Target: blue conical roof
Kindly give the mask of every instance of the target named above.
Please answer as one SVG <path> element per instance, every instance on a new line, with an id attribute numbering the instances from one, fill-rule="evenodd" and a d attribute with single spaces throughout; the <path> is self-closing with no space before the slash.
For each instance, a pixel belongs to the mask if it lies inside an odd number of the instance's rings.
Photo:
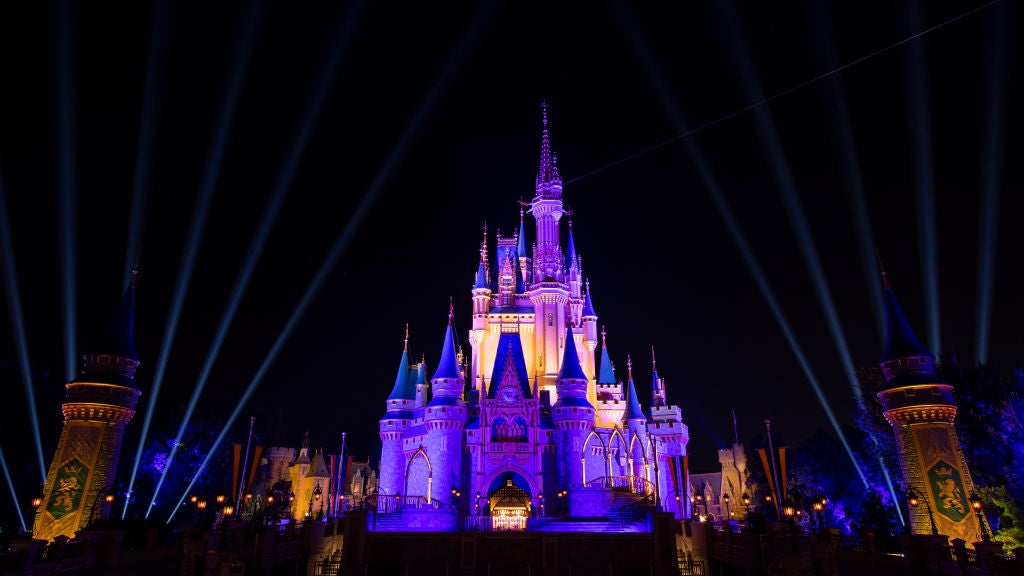
<path id="1" fill-rule="evenodd" d="M 627 403 L 626 410 L 623 417 L 624 420 L 641 419 L 646 419 L 638 400 L 632 376 L 629 376 L 627 390 Z"/>
<path id="2" fill-rule="evenodd" d="M 572 331 L 570 324 L 567 324 L 566 330 L 565 347 L 561 368 L 557 380 L 576 379 L 586 380 L 587 378 L 581 367 L 580 361 L 577 353 Z"/>
<path id="3" fill-rule="evenodd" d="M 528 257 L 526 238 L 525 239 L 526 233 L 525 223 L 522 216 L 522 208 L 520 211 L 521 215 L 521 219 L 518 237 L 517 248 L 517 253 L 519 257 Z"/>
<path id="4" fill-rule="evenodd" d="M 133 278 L 123 295 L 121 300 L 114 314 L 101 337 L 91 348 L 87 350 L 87 354 L 107 354 L 138 361 L 139 359 L 134 345 L 133 336 L 134 303 L 135 299 L 134 272 Z"/>
<path id="5" fill-rule="evenodd" d="M 478 270 L 477 272 L 476 279 L 473 289 L 485 289 L 489 288 L 487 281 L 487 274 L 486 265 L 482 260 L 478 266 Z"/>
<path id="6" fill-rule="evenodd" d="M 591 298 L 589 286 L 589 282 L 588 282 L 584 305 L 582 313 L 582 317 L 597 317 L 596 313 L 594 310 Z"/>
<path id="7" fill-rule="evenodd" d="M 568 229 L 567 255 L 566 262 L 567 268 L 576 262 L 577 254 L 574 243 L 573 235 L 572 233 L 571 220 Z"/>
<path id="8" fill-rule="evenodd" d="M 407 346 L 403 351 L 396 379 L 392 390 L 387 400 L 414 400 L 416 397 L 415 384 L 410 377 L 410 371 Z"/>
<path id="9" fill-rule="evenodd" d="M 457 379 L 461 377 L 458 365 L 452 327 L 451 312 L 449 315 L 449 322 L 446 331 L 445 338 L 438 367 L 431 380 L 444 379 Z"/>
<path id="10" fill-rule="evenodd" d="M 610 355 L 607 348 L 606 340 L 603 340 L 602 348 L 601 361 L 598 376 L 598 384 L 616 384 L 617 380 L 616 380 L 613 367 L 610 359 Z M 604 336 L 604 332 L 602 330 L 602 336 Z"/>
<path id="11" fill-rule="evenodd" d="M 885 285 L 883 297 L 885 305 L 886 323 L 885 343 L 881 362 L 898 358 L 917 356 L 933 356 L 917 338 L 912 330 L 908 321 L 890 287 Z"/>
<path id="12" fill-rule="evenodd" d="M 517 255 L 515 258 L 514 269 L 515 267 L 516 285 L 516 294 L 522 294 L 526 292 L 521 262 Z"/>

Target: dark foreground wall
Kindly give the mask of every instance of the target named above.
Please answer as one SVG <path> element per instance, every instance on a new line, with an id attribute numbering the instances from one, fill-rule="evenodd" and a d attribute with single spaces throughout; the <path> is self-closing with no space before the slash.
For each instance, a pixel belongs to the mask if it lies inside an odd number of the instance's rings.
<path id="1" fill-rule="evenodd" d="M 365 574 L 407 576 L 448 575 L 515 576 L 547 575 L 598 576 L 642 576 L 678 574 L 671 514 L 662 520 L 660 513 L 654 520 L 655 530 L 651 533 L 588 534 L 580 533 L 519 532 L 513 533 L 464 532 L 460 533 L 378 533 L 365 531 L 365 518 L 360 531 L 358 515 L 346 518 L 346 536 L 341 573 L 345 576 L 360 576 Z"/>

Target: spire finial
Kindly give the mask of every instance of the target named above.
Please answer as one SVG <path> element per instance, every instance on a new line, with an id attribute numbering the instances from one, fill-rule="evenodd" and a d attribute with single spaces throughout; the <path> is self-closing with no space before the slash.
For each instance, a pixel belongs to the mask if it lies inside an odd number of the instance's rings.
<path id="1" fill-rule="evenodd" d="M 141 257 L 142 249 L 141 245 L 140 245 L 137 253 L 135 262 L 131 270 L 129 281 L 129 287 L 134 288 L 136 285 L 137 277 L 139 269 L 139 265 Z"/>
<path id="2" fill-rule="evenodd" d="M 449 325 L 451 325 L 453 317 L 453 309 L 454 311 L 452 298 L 450 295 L 449 300 L 449 316 L 448 314 Z"/>
<path id="3" fill-rule="evenodd" d="M 627 363 L 628 379 L 632 381 L 632 376 L 631 369 L 632 365 L 631 360 L 631 356 L 627 354 Z"/>
<path id="4" fill-rule="evenodd" d="M 409 329 L 409 325 L 407 322 L 405 328 L 404 349 L 406 351 L 408 351 Z"/>
<path id="5" fill-rule="evenodd" d="M 602 347 L 607 350 L 606 335 L 606 330 L 604 325 L 602 325 L 601 335 L 602 337 Z"/>
<path id="6" fill-rule="evenodd" d="M 885 269 L 881 259 L 879 251 L 876 248 L 876 256 L 879 265 L 880 273 L 882 279 L 883 289 L 890 289 Z"/>
<path id="7" fill-rule="evenodd" d="M 520 220 L 521 224 L 524 223 L 524 201 L 523 203 L 521 196 L 519 199 L 519 208 Z"/>
<path id="8" fill-rule="evenodd" d="M 651 348 L 652 368 L 652 370 L 656 371 L 656 363 L 654 346 L 652 344 Z"/>

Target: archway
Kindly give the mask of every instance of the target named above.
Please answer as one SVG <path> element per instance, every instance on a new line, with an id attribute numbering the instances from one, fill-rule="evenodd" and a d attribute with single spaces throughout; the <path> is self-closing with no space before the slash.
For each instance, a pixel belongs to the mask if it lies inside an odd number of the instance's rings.
<path id="1" fill-rule="evenodd" d="M 499 531 L 514 531 L 525 530 L 533 509 L 529 482 L 521 475 L 513 471 L 509 470 L 495 476 L 488 487 L 487 496 L 487 511 L 491 518 L 491 529 Z"/>

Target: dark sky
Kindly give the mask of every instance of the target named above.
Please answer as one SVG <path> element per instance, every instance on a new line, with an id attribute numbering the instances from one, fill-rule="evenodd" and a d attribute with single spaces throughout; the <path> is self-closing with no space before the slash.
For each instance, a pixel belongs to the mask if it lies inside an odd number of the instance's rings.
<path id="1" fill-rule="evenodd" d="M 926 237 L 932 229 L 942 352 L 977 360 L 981 228 L 995 231 L 988 359 L 1005 372 L 1023 365 L 1019 222 L 1023 220 L 1020 131 L 1020 7 L 1002 2 L 585 3 L 525 2 L 493 3 L 268 3 L 261 13 L 247 2 L 176 2 L 159 15 L 161 3 L 6 3 L 0 10 L 0 167 L 46 463 L 56 444 L 65 376 L 60 212 L 65 191 L 73 200 L 78 350 L 98 336 L 124 290 L 136 182 L 142 182 L 141 257 L 135 330 L 142 401 L 125 440 L 119 477 L 129 475 L 145 412 L 155 401 L 149 439 L 175 432 L 264 211 L 276 189 L 285 194 L 194 417 L 224 421 L 255 377 L 258 385 L 225 440 L 243 442 L 253 415 L 259 442 L 298 445 L 308 428 L 312 446 L 336 453 L 343 430 L 355 455 L 378 457 L 377 422 L 394 379 L 407 322 L 412 354 L 437 365 L 450 296 L 466 351 L 471 293 L 483 223 L 508 233 L 518 224 L 517 201 L 531 199 L 539 154 L 541 101 L 549 104 L 551 136 L 574 222 L 575 240 L 620 379 L 629 353 L 642 389 L 650 382 L 649 348 L 656 346 L 659 372 L 690 429 L 691 468 L 699 472 L 716 466 L 716 449 L 731 441 L 734 408 L 741 440 L 750 441 L 770 418 L 777 442 L 794 445 L 830 423 L 714 201 L 715 192 L 728 205 L 838 421 L 851 423 L 851 390 L 793 223 L 802 212 L 854 367 L 877 363 L 882 343 L 871 291 L 878 290 L 877 273 L 858 252 L 865 241 L 879 250 L 894 289 L 921 340 L 929 343 Z M 39 490 L 10 308 L 5 305 L 0 353 L 7 400 L 0 442 L 23 501 Z M 172 299 L 209 165 L 220 167 L 173 343 L 164 342 Z M 261 365 L 321 269 L 327 274 L 265 373 Z M 255 41 L 247 68 L 238 64 L 238 37 L 245 18 L 256 18 Z M 336 46 L 340 55 L 319 107 L 313 96 Z M 712 192 L 687 152 L 698 148 L 719 188 Z M 233 73 L 241 80 L 234 116 L 221 114 Z M 855 176 L 859 175 L 870 237 L 858 226 Z M 227 126 L 222 163 L 209 161 L 219 125 Z M 159 395 L 152 392 L 163 345 L 171 347 Z M 791 174 L 789 203 L 777 175 Z M 333 267 L 321 268 L 341 237 Z M 61 93 L 73 114 L 61 116 Z M 305 118 L 309 138 L 296 137 Z M 993 184 L 998 204 L 985 201 Z"/>

